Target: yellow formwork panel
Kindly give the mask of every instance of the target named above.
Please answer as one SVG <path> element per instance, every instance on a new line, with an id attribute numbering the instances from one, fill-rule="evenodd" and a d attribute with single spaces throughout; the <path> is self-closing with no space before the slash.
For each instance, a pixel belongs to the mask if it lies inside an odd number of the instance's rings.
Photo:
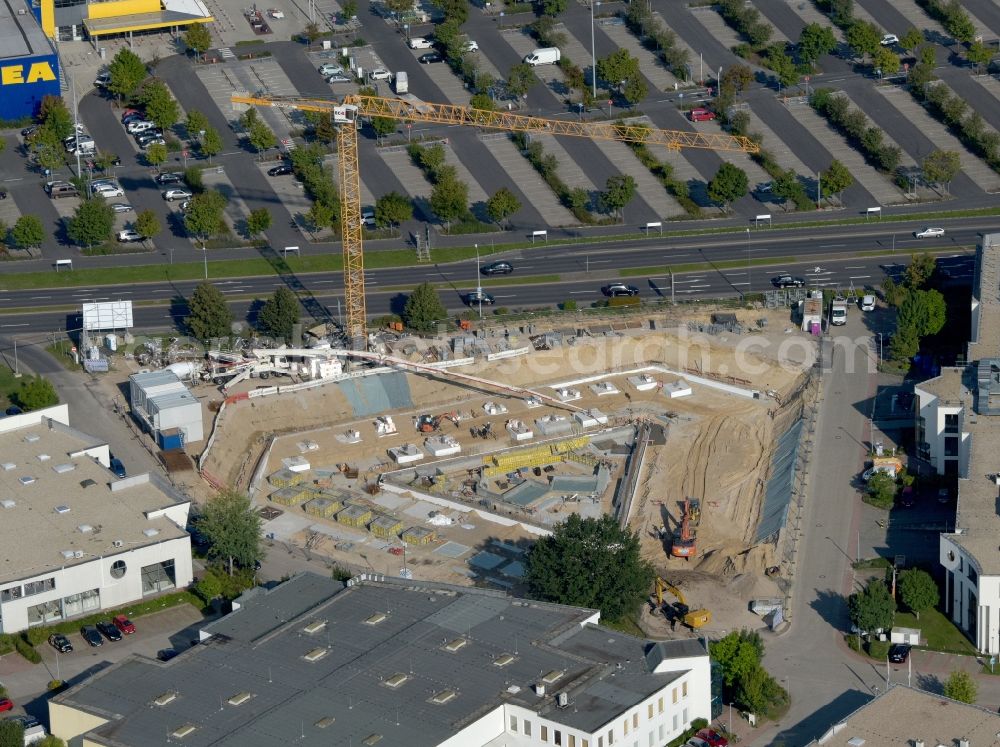
<path id="1" fill-rule="evenodd" d="M 273 492 L 269 497 L 272 502 L 286 506 L 293 506 L 301 504 L 307 501 L 313 494 L 311 491 L 304 487 L 294 486 L 290 486 L 281 488 Z"/>
<path id="2" fill-rule="evenodd" d="M 371 510 L 359 505 L 349 505 L 336 514 L 336 520 L 340 523 L 357 528 L 363 528 L 371 520 L 372 516 Z"/>
<path id="3" fill-rule="evenodd" d="M 305 503 L 303 507 L 306 513 L 316 516 L 327 518 L 331 517 L 343 508 L 343 504 L 339 501 L 326 498 L 313 498 Z"/>
<path id="4" fill-rule="evenodd" d="M 403 542 L 412 545 L 426 545 L 435 541 L 436 537 L 435 532 L 424 527 L 411 527 L 404 530 L 400 536 Z"/>
<path id="5" fill-rule="evenodd" d="M 403 527 L 402 521 L 393 516 L 385 515 L 377 515 L 369 524 L 368 528 L 371 533 L 377 537 L 384 539 L 393 539 L 397 537 Z"/>

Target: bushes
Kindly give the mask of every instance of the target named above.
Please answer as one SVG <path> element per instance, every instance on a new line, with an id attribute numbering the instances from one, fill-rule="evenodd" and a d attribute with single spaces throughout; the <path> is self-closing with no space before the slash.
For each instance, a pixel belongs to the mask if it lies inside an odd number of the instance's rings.
<path id="1" fill-rule="evenodd" d="M 850 141 L 853 146 L 863 153 L 870 164 L 884 173 L 892 173 L 898 167 L 902 152 L 898 146 L 883 144 L 884 133 L 879 127 L 870 124 L 868 119 L 860 109 L 851 109 L 849 100 L 836 94 L 832 89 L 822 88 L 814 91 L 809 100 L 810 105 L 843 135 Z"/>
<path id="2" fill-rule="evenodd" d="M 911 95 L 924 102 L 925 107 L 930 113 L 949 127 L 963 143 L 984 160 L 994 171 L 1000 171 L 1000 135 L 995 131 L 986 127 L 982 117 L 974 111 L 969 112 L 965 100 L 951 92 L 945 83 L 939 82 L 921 87 L 917 86 L 910 86 Z"/>
<path id="3" fill-rule="evenodd" d="M 873 640 L 868 642 L 866 647 L 868 655 L 874 659 L 884 661 L 889 653 L 890 643 L 886 641 L 877 640 Z"/>
<path id="4" fill-rule="evenodd" d="M 514 143 L 559 198 L 561 203 L 570 210 L 580 223 L 593 224 L 602 223 L 591 214 L 587 208 L 589 197 L 583 189 L 572 189 L 559 178 L 556 172 L 558 165 L 558 160 L 550 154 L 546 155 L 540 142 L 530 141 L 524 133 L 516 133 L 511 136 Z"/>
<path id="5" fill-rule="evenodd" d="M 41 656 L 37 650 L 33 647 L 23 635 L 19 635 L 14 638 L 15 649 L 20 655 L 33 664 L 37 664 L 41 662 Z"/>
<path id="6" fill-rule="evenodd" d="M 941 0 L 917 0 L 918 4 L 922 7 L 933 17 L 942 23 L 946 30 L 961 42 L 971 42 L 975 34 L 975 27 L 971 19 L 962 6 L 960 0 L 949 0 L 945 2 Z"/>
<path id="7" fill-rule="evenodd" d="M 644 143 L 634 142 L 627 142 L 626 144 L 638 159 L 660 182 L 669 194 L 674 197 L 689 216 L 696 218 L 701 217 L 701 209 L 690 197 L 687 183 L 673 179 L 673 168 L 669 163 L 660 161 Z"/>
<path id="8" fill-rule="evenodd" d="M 665 26 L 655 17 L 647 4 L 641 3 L 630 3 L 625 17 L 626 25 L 640 40 L 647 49 L 654 52 L 675 77 L 686 81 L 687 75 L 688 51 L 678 46 L 676 34 Z"/>

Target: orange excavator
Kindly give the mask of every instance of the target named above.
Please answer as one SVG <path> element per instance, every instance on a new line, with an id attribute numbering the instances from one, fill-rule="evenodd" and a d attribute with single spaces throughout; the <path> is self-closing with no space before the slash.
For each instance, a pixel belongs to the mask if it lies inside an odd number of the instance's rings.
<path id="1" fill-rule="evenodd" d="M 457 412 L 451 412 L 438 415 L 422 415 L 417 418 L 416 426 L 419 432 L 424 433 L 429 433 L 434 432 L 440 429 L 441 420 L 449 420 L 458 428 L 460 424 Z"/>
<path id="2" fill-rule="evenodd" d="M 675 528 L 670 552 L 672 557 L 680 557 L 688 560 L 697 555 L 696 540 L 696 528 L 700 520 L 700 502 L 694 499 L 686 498 L 683 505 L 683 513 L 679 525 Z"/>

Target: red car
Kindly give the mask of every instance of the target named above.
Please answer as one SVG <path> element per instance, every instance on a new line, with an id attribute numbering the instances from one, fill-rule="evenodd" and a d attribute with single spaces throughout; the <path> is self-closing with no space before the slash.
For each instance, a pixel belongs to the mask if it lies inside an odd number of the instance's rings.
<path id="1" fill-rule="evenodd" d="M 113 620 L 115 627 L 124 634 L 131 634 L 136 632 L 136 629 L 133 623 L 124 615 L 118 615 Z"/>
<path id="2" fill-rule="evenodd" d="M 9 711 L 14 708 L 14 703 L 8 698 L 0 698 L 0 712 Z"/>
<path id="3" fill-rule="evenodd" d="M 710 747 L 728 747 L 728 740 L 715 731 L 707 728 L 698 731 L 696 735 L 699 738 L 707 742 Z"/>
<path id="4" fill-rule="evenodd" d="M 689 114 L 691 122 L 709 121 L 714 120 L 716 117 L 715 113 L 705 108 L 697 108 L 690 110 Z"/>

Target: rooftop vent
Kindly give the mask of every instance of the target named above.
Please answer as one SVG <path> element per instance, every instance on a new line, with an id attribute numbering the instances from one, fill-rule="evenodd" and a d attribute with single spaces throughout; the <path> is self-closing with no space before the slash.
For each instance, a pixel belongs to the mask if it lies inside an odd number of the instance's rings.
<path id="1" fill-rule="evenodd" d="M 335 717 L 329 716 L 321 719 L 314 723 L 317 728 L 323 729 L 327 728 L 335 723 L 336 720 Z"/>
<path id="2" fill-rule="evenodd" d="M 546 684 L 551 684 L 557 681 L 564 676 L 565 672 L 562 670 L 553 670 L 548 673 L 542 678 L 542 682 Z"/>
<path id="3" fill-rule="evenodd" d="M 383 682 L 384 685 L 393 689 L 397 689 L 409 679 L 409 675 L 402 673 L 396 673 Z"/>
<path id="4" fill-rule="evenodd" d="M 167 691 L 154 699 L 153 704 L 159 706 L 165 706 L 177 699 L 179 694 L 175 691 Z"/>
<path id="5" fill-rule="evenodd" d="M 54 510 L 58 514 L 64 514 L 70 512 L 70 507 L 66 505 L 57 505 Z"/>
<path id="6" fill-rule="evenodd" d="M 197 727 L 193 724 L 188 723 L 178 728 L 170 734 L 171 737 L 177 739 L 181 739 L 189 735 L 195 731 Z"/>
<path id="7" fill-rule="evenodd" d="M 440 692 L 434 695 L 429 702 L 438 705 L 443 705 L 454 699 L 458 694 L 454 691 L 449 689 Z"/>
<path id="8" fill-rule="evenodd" d="M 114 539 L 112 543 L 113 547 L 118 548 L 122 548 L 124 544 L 123 540 L 118 539 Z"/>
<path id="9" fill-rule="evenodd" d="M 37 442 L 41 437 L 33 433 L 29 433 L 24 436 L 24 441 L 28 443 L 33 443 Z"/>
<path id="10" fill-rule="evenodd" d="M 506 692 L 511 693 L 509 694 L 515 695 L 521 691 L 521 687 L 517 685 L 511 685 L 506 688 Z"/>
<path id="11" fill-rule="evenodd" d="M 241 705 L 246 702 L 252 698 L 252 694 L 247 691 L 243 691 L 229 698 L 227 702 L 231 705 L 236 706 Z"/>
<path id="12" fill-rule="evenodd" d="M 58 474 L 64 474 L 74 470 L 75 469 L 75 465 L 71 463 L 64 463 L 53 466 L 53 471 Z"/>
<path id="13" fill-rule="evenodd" d="M 311 635 L 321 631 L 326 627 L 327 623 L 325 620 L 314 620 L 308 624 L 303 628 L 303 632 Z"/>
<path id="14" fill-rule="evenodd" d="M 365 621 L 366 624 L 371 625 L 376 625 L 384 621 L 388 616 L 384 613 L 375 613 Z"/>
<path id="15" fill-rule="evenodd" d="M 515 658 L 512 654 L 504 653 L 495 659 L 493 663 L 496 666 L 500 667 L 504 667 L 513 662 Z"/>
<path id="16" fill-rule="evenodd" d="M 159 530 L 154 528 L 148 528 L 143 530 L 143 534 L 147 537 L 153 537 L 159 534 Z"/>
<path id="17" fill-rule="evenodd" d="M 93 479 L 88 478 L 81 481 L 80 484 L 81 488 L 86 489 L 93 486 L 97 484 Z"/>
<path id="18" fill-rule="evenodd" d="M 62 550 L 61 554 L 63 558 L 68 560 L 74 558 L 74 550 Z"/>
<path id="19" fill-rule="evenodd" d="M 959 747 L 970 747 L 970 742 L 966 737 L 965 739 L 964 737 L 959 739 Z"/>
<path id="20" fill-rule="evenodd" d="M 568 704 L 568 694 L 564 691 L 557 694 L 557 705 L 561 708 L 565 708 Z"/>
<path id="21" fill-rule="evenodd" d="M 313 649 L 306 653 L 303 657 L 307 662 L 315 662 L 325 657 L 328 653 L 327 649 L 322 647 Z"/>
<path id="22" fill-rule="evenodd" d="M 854 737 L 847 741 L 847 744 L 851 747 L 862 747 L 865 743 L 865 739 L 861 737 Z"/>
<path id="23" fill-rule="evenodd" d="M 366 747 L 370 747 L 376 744 L 383 739 L 381 734 L 373 733 L 365 738 L 362 742 Z"/>
<path id="24" fill-rule="evenodd" d="M 82 524 L 77 527 L 77 529 L 80 533 L 85 534 L 92 533 L 94 530 L 93 526 L 86 524 Z"/>
<path id="25" fill-rule="evenodd" d="M 23 476 L 18 479 L 20 483 L 25 486 L 33 484 L 36 480 L 36 478 L 32 476 Z"/>
<path id="26" fill-rule="evenodd" d="M 16 464 L 12 462 L 5 462 L 0 465 L 4 471 L 8 471 L 12 470 L 16 468 Z"/>
<path id="27" fill-rule="evenodd" d="M 9 499 L 5 499 L 2 501 L 0 501 L 0 507 L 6 509 L 10 509 L 16 507 L 16 501 Z"/>
<path id="28" fill-rule="evenodd" d="M 541 683 L 537 683 L 534 687 L 535 692 L 537 696 L 542 697 L 546 694 L 546 689 L 545 685 Z"/>
<path id="29" fill-rule="evenodd" d="M 38 454 L 37 458 L 39 462 L 45 462 L 50 460 L 51 459 L 50 455 L 42 453 L 44 454 Z"/>
<path id="30" fill-rule="evenodd" d="M 464 638 L 457 638 L 443 646 L 444 650 L 453 653 L 458 651 L 470 642 Z"/>

